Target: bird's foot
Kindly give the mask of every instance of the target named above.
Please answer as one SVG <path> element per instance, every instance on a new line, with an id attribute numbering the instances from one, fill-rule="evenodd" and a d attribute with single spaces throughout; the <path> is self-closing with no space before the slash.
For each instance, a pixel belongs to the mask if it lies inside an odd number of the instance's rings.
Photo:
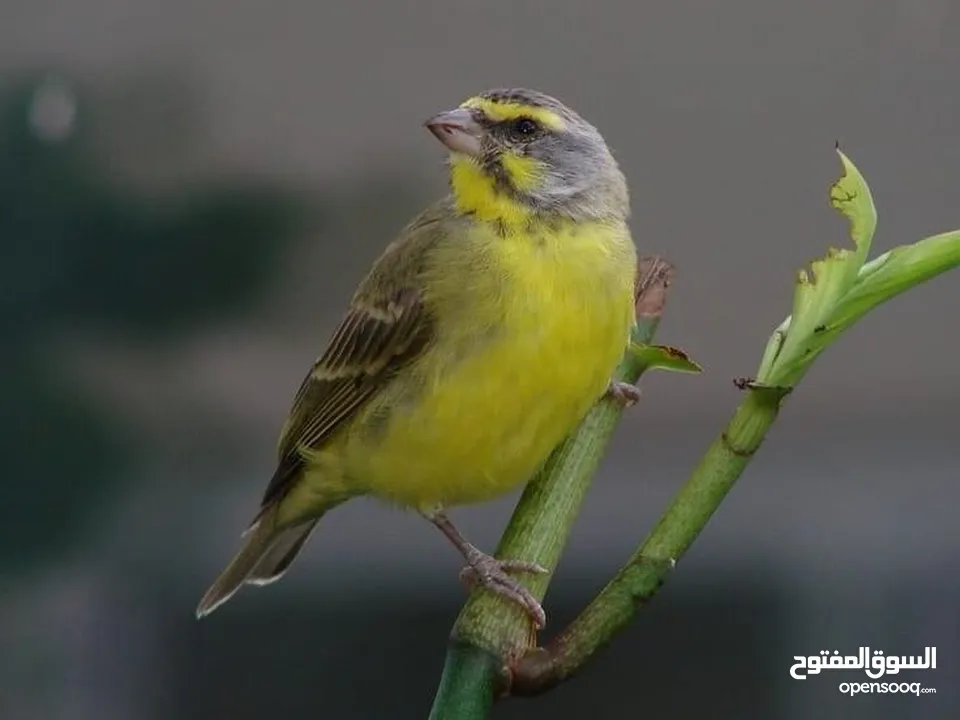
<path id="1" fill-rule="evenodd" d="M 624 407 L 630 407 L 638 402 L 641 396 L 640 388 L 633 384 L 621 381 L 612 380 L 607 390 L 607 394 L 618 402 Z"/>
<path id="2" fill-rule="evenodd" d="M 546 618 L 543 608 L 534 596 L 518 581 L 507 574 L 511 572 L 520 572 L 542 574 L 548 571 L 538 564 L 519 560 L 499 560 L 473 547 L 466 555 L 467 565 L 460 573 L 460 580 L 471 590 L 475 589 L 478 585 L 490 591 L 500 595 L 520 605 L 530 616 L 538 630 L 545 626 Z"/>
<path id="3" fill-rule="evenodd" d="M 545 614 L 538 600 L 521 584 L 506 573 L 513 572 L 523 572 L 540 574 L 547 573 L 546 569 L 535 563 L 517 560 L 500 560 L 484 553 L 467 541 L 440 507 L 427 510 L 421 510 L 421 514 L 437 527 L 455 546 L 467 562 L 467 566 L 461 571 L 460 579 L 471 590 L 479 586 L 498 594 L 520 605 L 529 615 L 539 630 L 545 626 Z"/>

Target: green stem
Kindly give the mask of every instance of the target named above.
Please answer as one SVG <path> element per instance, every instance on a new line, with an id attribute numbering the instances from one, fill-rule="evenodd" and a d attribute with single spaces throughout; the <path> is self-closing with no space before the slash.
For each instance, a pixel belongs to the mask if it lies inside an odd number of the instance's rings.
<path id="1" fill-rule="evenodd" d="M 496 655 L 465 644 L 453 641 L 448 650 L 440 684 L 429 720 L 482 720 L 488 717 L 494 701 L 496 681 L 502 670 L 502 661 Z"/>
<path id="2" fill-rule="evenodd" d="M 725 430 L 713 443 L 690 478 L 647 539 L 614 578 L 573 622 L 546 647 L 530 651 L 514 665 L 510 692 L 514 695 L 534 695 L 551 688 L 577 671 L 598 650 L 607 644 L 633 617 L 639 608 L 655 595 L 676 563 L 696 539 L 757 450 L 776 417 L 787 389 L 758 386 L 751 390 Z"/>
<path id="3" fill-rule="evenodd" d="M 548 570 L 547 574 L 525 578 L 529 591 L 542 600 L 591 481 L 622 413 L 622 405 L 606 397 L 596 404 L 575 432 L 553 452 L 541 472 L 529 483 L 518 504 L 497 550 L 497 556 L 527 560 L 538 563 Z M 451 645 L 430 718 L 484 718 L 494 699 L 507 690 L 509 675 L 504 664 L 519 658 L 536 643 L 536 633 L 526 612 L 497 595 L 480 590 L 471 595 L 453 628 Z M 641 261 L 637 291 L 637 325 L 632 336 L 633 343 L 647 344 L 654 336 L 673 271 L 663 260 L 652 258 Z M 635 383 L 648 366 L 632 353 L 627 353 L 616 374 L 618 380 Z M 456 708 L 473 714 L 456 715 Z"/>

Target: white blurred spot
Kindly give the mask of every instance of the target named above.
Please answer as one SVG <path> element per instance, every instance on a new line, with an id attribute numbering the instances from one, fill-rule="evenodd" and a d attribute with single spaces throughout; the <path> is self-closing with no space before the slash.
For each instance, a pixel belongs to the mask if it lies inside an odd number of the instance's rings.
<path id="1" fill-rule="evenodd" d="M 62 80 L 52 79 L 44 82 L 35 90 L 29 109 L 29 124 L 34 133 L 41 139 L 51 142 L 64 141 L 74 129 L 76 114 L 76 98 L 71 88 Z"/>

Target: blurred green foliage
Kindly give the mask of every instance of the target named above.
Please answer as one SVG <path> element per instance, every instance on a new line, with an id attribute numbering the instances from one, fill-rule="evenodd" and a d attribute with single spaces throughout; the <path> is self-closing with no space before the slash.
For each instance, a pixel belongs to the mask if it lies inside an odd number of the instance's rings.
<path id="1" fill-rule="evenodd" d="M 20 568 L 64 550 L 129 467 L 123 428 L 74 390 L 63 374 L 63 359 L 52 357 L 53 340 L 62 330 L 88 326 L 130 338 L 130 342 L 163 342 L 250 308 L 307 225 L 305 201 L 288 189 L 238 179 L 197 184 L 170 195 L 134 193 L 112 172 L 109 152 L 93 140 L 96 115 L 89 92 L 35 75 L 0 87 L 0 312 L 5 372 L 0 373 L 3 499 L 0 503 L 0 564 L 9 569 Z"/>

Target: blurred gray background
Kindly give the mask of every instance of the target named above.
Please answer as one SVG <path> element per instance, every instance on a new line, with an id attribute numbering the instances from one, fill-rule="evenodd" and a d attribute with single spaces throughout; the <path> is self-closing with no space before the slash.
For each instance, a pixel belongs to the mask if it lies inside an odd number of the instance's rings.
<path id="1" fill-rule="evenodd" d="M 634 235 L 642 252 L 668 256 L 679 272 L 659 339 L 683 347 L 707 368 L 702 377 L 650 375 L 599 476 L 546 604 L 555 631 L 593 595 L 648 530 L 740 399 L 729 379 L 754 372 L 768 333 L 788 314 L 796 269 L 846 239 L 846 226 L 827 206 L 827 189 L 840 170 L 832 145 L 839 139 L 871 183 L 881 217 L 874 253 L 960 225 L 959 5 L 951 0 L 844 0 L 640 3 L 620 1 L 351 3 L 347 1 L 5 0 L 0 9 L 0 318 L 3 334 L 0 536 L 0 717 L 20 720 L 314 717 L 335 718 L 425 718 L 439 677 L 447 633 L 462 599 L 456 554 L 426 522 L 371 502 L 354 502 L 327 517 L 291 576 L 267 591 L 248 590 L 202 624 L 192 618 L 197 599 L 232 554 L 272 469 L 275 438 L 302 373 L 322 347 L 368 263 L 419 208 L 445 190 L 441 149 L 419 123 L 489 86 L 526 85 L 557 95 L 595 122 L 614 149 L 634 189 Z M 946 276 L 879 310 L 828 352 L 789 402 L 766 445 L 657 600 L 581 677 L 543 698 L 499 706 L 500 718 L 650 717 L 938 719 L 958 717 L 960 385 L 957 366 L 960 275 Z M 837 683 L 867 679 L 855 673 L 791 680 L 792 656 L 863 645 L 905 655 L 938 645 L 939 670 L 900 675 L 938 689 L 936 695 L 843 697 Z M 492 549 L 516 499 L 455 513 L 467 534 Z"/>

